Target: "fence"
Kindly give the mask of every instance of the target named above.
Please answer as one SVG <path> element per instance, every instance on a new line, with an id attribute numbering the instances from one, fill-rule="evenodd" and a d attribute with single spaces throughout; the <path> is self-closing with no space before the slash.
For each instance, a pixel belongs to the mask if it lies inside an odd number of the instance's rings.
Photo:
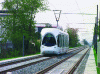
<path id="1" fill-rule="evenodd" d="M 6 43 L 0 43 L 0 50 L 6 49 L 6 50 L 10 48 L 13 49 L 13 45 L 12 42 L 8 42 Z"/>
<path id="2" fill-rule="evenodd" d="M 8 43 L 0 43 L 0 57 L 1 59 L 4 58 L 12 57 L 13 53 L 12 54 L 13 50 L 13 44 L 10 42 L 6 42 Z"/>

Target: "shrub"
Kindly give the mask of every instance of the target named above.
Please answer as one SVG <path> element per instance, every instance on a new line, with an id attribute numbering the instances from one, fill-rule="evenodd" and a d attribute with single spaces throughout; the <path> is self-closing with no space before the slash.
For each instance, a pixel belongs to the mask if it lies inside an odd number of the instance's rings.
<path id="1" fill-rule="evenodd" d="M 78 29 L 70 28 L 68 28 L 67 31 L 69 35 L 69 46 L 72 47 L 76 47 L 78 42 L 78 36 L 77 31 L 78 33 Z"/>

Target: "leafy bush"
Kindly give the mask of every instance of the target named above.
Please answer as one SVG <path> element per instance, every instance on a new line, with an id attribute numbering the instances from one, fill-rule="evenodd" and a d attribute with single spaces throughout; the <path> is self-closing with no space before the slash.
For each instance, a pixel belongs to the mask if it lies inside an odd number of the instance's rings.
<path id="1" fill-rule="evenodd" d="M 82 46 L 78 41 L 77 46 Z"/>
<path id="2" fill-rule="evenodd" d="M 23 49 L 22 48 L 16 49 L 17 48 L 11 49 L 13 48 L 5 49 L 4 48 L 1 50 L 0 57 L 1 58 L 7 58 L 18 57 L 23 55 Z M 30 41 L 29 44 L 29 46 L 27 50 L 28 51 L 24 51 L 24 55 L 30 55 L 35 54 L 39 52 L 40 52 L 40 42 L 36 40 L 35 39 L 35 43 L 34 41 L 35 45 L 34 47 L 34 43 L 33 45 Z"/>
<path id="3" fill-rule="evenodd" d="M 20 53 L 20 51 L 12 49 L 9 49 L 5 50 L 7 49 L 2 49 L 1 53 L 0 54 L 0 58 L 9 58 L 21 56 Z"/>
<path id="4" fill-rule="evenodd" d="M 36 53 L 40 52 L 40 44 L 37 40 L 35 43 L 31 43 L 30 41 L 29 46 L 27 53 L 26 51 L 25 54 L 26 55 L 36 54 Z"/>
<path id="5" fill-rule="evenodd" d="M 35 45 L 36 52 L 40 52 L 40 43 L 38 42 L 36 42 Z"/>
<path id="6" fill-rule="evenodd" d="M 78 29 L 70 28 L 68 28 L 67 31 L 69 35 L 69 46 L 72 47 L 77 47 L 78 39 L 78 33 L 77 35 Z"/>

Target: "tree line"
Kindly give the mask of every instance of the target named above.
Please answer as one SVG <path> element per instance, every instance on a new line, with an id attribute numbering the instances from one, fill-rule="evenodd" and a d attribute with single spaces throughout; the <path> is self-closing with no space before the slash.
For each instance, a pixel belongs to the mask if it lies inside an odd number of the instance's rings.
<path id="1" fill-rule="evenodd" d="M 65 31 L 67 31 L 67 32 L 69 35 L 69 47 L 77 47 L 82 45 L 79 43 L 78 30 L 78 29 L 68 27 Z"/>
<path id="2" fill-rule="evenodd" d="M 35 33 L 35 24 L 36 24 L 34 20 L 35 16 L 35 14 L 41 11 L 43 11 L 48 10 L 47 1 L 45 0 L 4 0 L 3 5 L 2 3 L 3 9 L 4 9 L 8 10 L 8 14 L 10 15 L 7 16 L 2 18 L 1 16 L 0 19 L 1 23 L 0 25 L 1 25 L 3 29 L 5 29 L 1 36 L 0 37 L 3 38 L 1 42 L 2 44 L 3 42 L 3 44 L 7 42 L 7 40 L 12 41 L 13 45 L 14 45 L 14 49 L 2 49 L 0 54 L 0 58 L 6 58 L 13 57 L 22 56 L 23 52 L 23 36 L 24 38 L 24 54 L 27 55 L 34 54 L 38 52 L 40 52 L 40 42 L 38 40 L 38 36 L 40 36 L 40 34 L 39 33 Z M 68 28 L 67 31 L 69 35 L 69 46 L 71 47 L 75 47 L 79 45 L 78 40 L 78 33 L 77 35 L 78 30 L 76 29 Z M 48 27 L 47 24 L 46 27 Z"/>
<path id="3" fill-rule="evenodd" d="M 2 16 L 0 19 L 2 28 L 5 29 L 1 36 L 1 38 L 3 38 L 1 42 L 1 43 L 5 43 L 8 41 L 6 40 L 12 41 L 12 42 L 14 46 L 14 50 L 12 49 L 8 49 L 12 51 L 10 52 L 5 52 L 5 55 L 12 54 L 14 56 L 20 56 L 22 55 L 23 43 L 23 35 L 24 37 L 24 46 L 25 52 L 24 50 L 25 55 L 26 55 L 38 52 L 40 51 L 39 48 L 40 43 L 36 40 L 38 39 L 36 32 L 35 34 L 35 27 L 34 23 L 35 25 L 34 17 L 35 19 L 35 14 L 41 11 L 44 11 L 48 9 L 47 4 L 46 5 L 47 1 L 45 0 L 4 0 L 3 5 L 2 3 L 3 9 L 9 10 L 8 11 L 8 13 L 9 15 L 2 18 Z M 1 55 L 2 57 L 4 52 L 2 51 L 8 51 L 6 50 L 2 50 L 1 53 L 2 53 Z M 32 43 L 35 43 L 35 46 L 32 45 Z M 5 57 L 7 57 L 6 55 Z M 9 55 L 8 57 L 10 57 Z"/>

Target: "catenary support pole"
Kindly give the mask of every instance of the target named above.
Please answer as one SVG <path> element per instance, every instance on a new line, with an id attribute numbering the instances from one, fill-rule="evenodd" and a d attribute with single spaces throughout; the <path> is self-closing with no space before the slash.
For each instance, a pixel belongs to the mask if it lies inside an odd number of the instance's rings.
<path id="1" fill-rule="evenodd" d="M 100 40 L 100 18 L 99 21 L 99 28 L 98 26 L 99 30 L 99 42 Z"/>
<path id="2" fill-rule="evenodd" d="M 97 18 L 96 27 L 97 25 L 96 30 L 97 32 L 96 33 L 98 38 L 98 4 L 97 6 Z M 97 53 L 97 48 L 96 50 L 96 55 Z M 97 43 L 97 42 L 96 41 L 96 43 Z"/>

